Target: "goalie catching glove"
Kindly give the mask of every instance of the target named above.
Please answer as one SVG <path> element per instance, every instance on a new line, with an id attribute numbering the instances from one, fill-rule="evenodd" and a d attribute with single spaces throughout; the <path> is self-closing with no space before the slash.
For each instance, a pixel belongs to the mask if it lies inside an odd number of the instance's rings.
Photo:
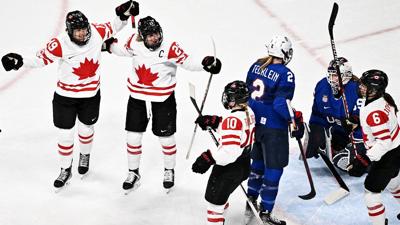
<path id="1" fill-rule="evenodd" d="M 207 150 L 200 155 L 193 164 L 192 166 L 192 170 L 193 172 L 202 174 L 206 172 L 214 163 L 215 165 L 215 160 L 214 160 L 210 151 L 211 150 Z"/>
<path id="2" fill-rule="evenodd" d="M 122 4 L 115 9 L 117 17 L 118 15 L 122 21 L 128 20 L 127 19 L 131 16 L 137 16 L 139 13 L 139 3 L 135 1 L 130 0 Z"/>

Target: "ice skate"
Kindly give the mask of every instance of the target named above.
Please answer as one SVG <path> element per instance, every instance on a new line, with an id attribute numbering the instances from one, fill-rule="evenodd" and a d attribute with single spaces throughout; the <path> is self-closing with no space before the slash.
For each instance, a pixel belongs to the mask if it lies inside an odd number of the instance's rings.
<path id="1" fill-rule="evenodd" d="M 57 193 L 61 191 L 66 185 L 68 185 L 70 178 L 71 180 L 72 175 L 71 170 L 71 165 L 70 167 L 65 169 L 61 168 L 61 170 L 60 174 L 56 180 L 54 182 L 54 187 L 56 188 L 55 192 Z"/>
<path id="2" fill-rule="evenodd" d="M 83 179 L 88 175 L 89 165 L 90 158 L 90 154 L 84 154 L 80 153 L 78 169 L 78 173 L 81 175 L 81 179 Z"/>
<path id="3" fill-rule="evenodd" d="M 248 202 L 246 202 L 246 204 L 244 216 L 244 224 L 246 225 L 250 224 L 250 223 L 254 217 L 255 216 Z M 254 207 L 257 211 L 258 213 L 257 198 L 253 196 L 248 196 L 249 200 L 250 200 Z"/>
<path id="4" fill-rule="evenodd" d="M 397 216 L 397 219 L 400 220 L 400 212 Z"/>
<path id="5" fill-rule="evenodd" d="M 163 186 L 167 194 L 171 191 L 174 185 L 174 169 L 165 169 L 164 171 L 164 175 Z"/>
<path id="6" fill-rule="evenodd" d="M 265 225 L 286 225 L 286 222 L 282 220 L 280 220 L 274 217 L 270 212 L 266 211 L 262 212 L 260 212 L 260 217 L 264 224 Z"/>
<path id="7" fill-rule="evenodd" d="M 128 176 L 124 182 L 123 184 L 123 188 L 125 191 L 125 195 L 127 195 L 132 191 L 137 189 L 140 185 L 140 176 L 138 171 L 137 169 L 135 170 L 129 170 Z"/>

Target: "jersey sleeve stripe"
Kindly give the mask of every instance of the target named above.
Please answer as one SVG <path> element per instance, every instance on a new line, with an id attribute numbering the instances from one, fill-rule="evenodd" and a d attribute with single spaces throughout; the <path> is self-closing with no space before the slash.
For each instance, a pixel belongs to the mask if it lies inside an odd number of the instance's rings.
<path id="1" fill-rule="evenodd" d="M 240 136 L 231 134 L 229 135 L 224 135 L 223 134 L 222 139 L 227 139 L 231 138 L 236 139 L 240 139 Z"/>
<path id="2" fill-rule="evenodd" d="M 389 129 L 386 129 L 382 130 L 375 132 L 371 133 L 375 136 L 379 136 L 378 135 L 386 133 L 390 133 Z"/>
<path id="3" fill-rule="evenodd" d="M 399 133 L 400 129 L 400 128 L 397 124 L 397 129 L 395 129 L 395 132 L 392 138 L 392 140 L 395 140 L 397 137 Z"/>
<path id="4" fill-rule="evenodd" d="M 392 136 L 388 135 L 383 137 L 378 137 L 378 139 L 382 140 L 391 139 L 391 137 Z"/>
<path id="5" fill-rule="evenodd" d="M 227 142 L 222 142 L 222 145 L 239 145 L 240 147 L 240 142 L 232 141 L 225 141 Z"/>

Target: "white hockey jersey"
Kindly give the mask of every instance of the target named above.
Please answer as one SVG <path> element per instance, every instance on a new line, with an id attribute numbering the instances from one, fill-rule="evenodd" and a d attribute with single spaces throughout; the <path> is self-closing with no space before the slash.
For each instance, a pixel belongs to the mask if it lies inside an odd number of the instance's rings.
<path id="1" fill-rule="evenodd" d="M 23 58 L 24 66 L 34 68 L 42 67 L 50 64 L 57 60 L 59 61 L 58 70 L 58 80 L 56 89 L 56 93 L 63 96 L 75 98 L 91 97 L 96 94 L 100 87 L 101 48 L 104 41 L 112 36 L 123 28 L 127 23 L 127 21 L 121 21 L 117 16 L 112 23 L 109 22 L 101 24 L 90 24 L 91 36 L 88 42 L 84 46 L 79 46 L 72 42 L 66 32 L 64 32 L 57 37 L 50 40 L 47 44 L 45 48 L 37 52 L 36 56 L 32 58 L 26 57 Z"/>
<path id="2" fill-rule="evenodd" d="M 132 98 L 148 101 L 159 102 L 163 102 L 174 92 L 176 84 L 176 71 L 178 66 L 191 71 L 200 71 L 204 69 L 200 62 L 194 62 L 190 56 L 181 48 L 177 42 L 163 41 L 160 47 L 153 51 L 146 48 L 143 41 L 137 41 L 137 34 L 133 34 L 128 39 L 124 46 L 115 43 L 111 45 L 110 51 L 115 54 L 121 56 L 132 57 L 132 71 L 128 77 L 127 84 L 129 90 Z"/>
<path id="3" fill-rule="evenodd" d="M 247 119 L 246 111 L 240 110 L 234 110 L 227 115 L 223 117 L 221 122 L 218 128 L 218 133 L 220 136 L 220 144 L 218 148 L 210 150 L 213 157 L 217 165 L 224 166 L 228 164 L 236 161 L 238 157 L 242 154 L 244 149 L 248 146 L 254 144 L 255 120 L 255 116 L 253 112 L 250 107 L 248 107 L 249 119 Z"/>
<path id="4" fill-rule="evenodd" d="M 363 138 L 367 148 L 367 154 L 371 159 L 373 161 L 379 161 L 384 154 L 400 145 L 400 139 L 399 132 L 400 130 L 396 114 L 394 108 L 389 105 L 382 97 L 372 102 L 365 106 L 360 108 L 360 123 L 362 128 L 363 134 Z"/>

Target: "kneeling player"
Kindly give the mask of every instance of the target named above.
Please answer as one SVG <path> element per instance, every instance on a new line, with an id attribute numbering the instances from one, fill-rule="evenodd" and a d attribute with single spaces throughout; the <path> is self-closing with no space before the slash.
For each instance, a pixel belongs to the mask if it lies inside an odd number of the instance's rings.
<path id="1" fill-rule="evenodd" d="M 247 103 L 249 96 L 249 92 L 245 83 L 241 81 L 233 81 L 225 87 L 222 97 L 222 102 L 225 108 L 231 111 L 226 115 L 221 117 L 214 115 L 199 116 L 196 121 L 203 130 L 206 130 L 208 126 L 217 131 L 221 138 L 220 144 L 218 148 L 205 151 L 196 159 L 192 166 L 193 172 L 203 174 L 213 165 L 214 165 L 208 181 L 205 197 L 209 204 L 207 208 L 207 225 L 223 225 L 225 220 L 223 214 L 228 205 L 227 201 L 230 195 L 242 182 L 248 178 L 250 171 L 250 152 L 254 137 L 254 131 L 255 121 L 253 111 L 248 107 Z"/>

